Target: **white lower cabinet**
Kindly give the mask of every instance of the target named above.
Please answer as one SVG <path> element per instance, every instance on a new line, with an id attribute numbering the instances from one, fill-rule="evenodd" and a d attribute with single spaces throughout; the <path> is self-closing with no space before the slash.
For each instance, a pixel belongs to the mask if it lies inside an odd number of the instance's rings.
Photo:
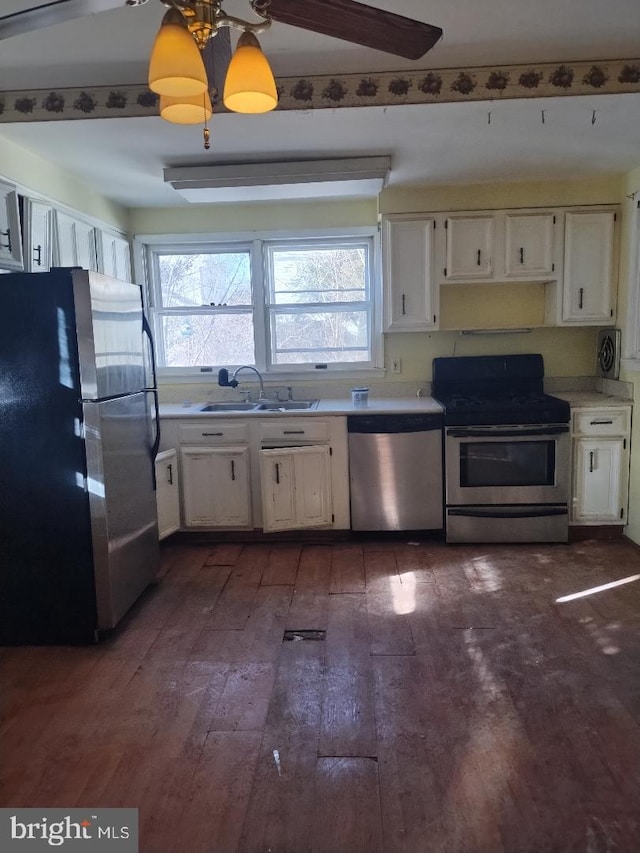
<path id="1" fill-rule="evenodd" d="M 187 528 L 202 527 L 249 527 L 252 523 L 249 452 L 249 447 L 181 447 L 184 523 Z"/>
<path id="2" fill-rule="evenodd" d="M 260 451 L 263 526 L 264 532 L 327 526 L 332 524 L 331 494 L 330 448 L 326 446 L 306 446 L 293 448 L 280 448 Z"/>
<path id="3" fill-rule="evenodd" d="M 575 410 L 572 414 L 573 434 L 573 471 L 571 523 L 577 525 L 626 525 L 628 497 L 630 414 L 630 407 L 612 408 L 600 408 Z"/>
<path id="4" fill-rule="evenodd" d="M 163 539 L 180 529 L 180 512 L 179 479 L 176 449 L 172 449 L 161 452 L 157 455 L 155 463 L 156 483 L 156 492 L 159 538 Z"/>

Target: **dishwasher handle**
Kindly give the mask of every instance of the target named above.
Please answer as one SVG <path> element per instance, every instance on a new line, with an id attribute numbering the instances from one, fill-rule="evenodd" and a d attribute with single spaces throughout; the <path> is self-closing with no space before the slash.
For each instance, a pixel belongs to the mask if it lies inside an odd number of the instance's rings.
<path id="1" fill-rule="evenodd" d="M 442 430 L 444 423 L 442 413 L 413 413 L 397 414 L 358 415 L 351 415 L 347 417 L 347 428 L 349 433 L 368 434 L 390 434 L 424 432 Z"/>

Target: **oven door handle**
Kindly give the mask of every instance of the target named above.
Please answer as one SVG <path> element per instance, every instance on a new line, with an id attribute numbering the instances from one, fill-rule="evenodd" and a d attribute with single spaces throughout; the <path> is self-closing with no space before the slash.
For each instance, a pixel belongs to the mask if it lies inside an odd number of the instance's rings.
<path id="1" fill-rule="evenodd" d="M 503 438 L 541 436 L 550 436 L 564 434 L 569 432 L 569 425 L 559 425 L 551 427 L 536 427 L 528 429 L 522 429 L 516 430 L 512 429 L 478 428 L 461 428 L 447 429 L 447 435 L 455 438 L 478 437 L 488 437 Z"/>
<path id="2" fill-rule="evenodd" d="M 453 516 L 481 518 L 497 518 L 501 519 L 516 518 L 533 518 L 568 515 L 568 508 L 565 506 L 556 506 L 532 509 L 530 508 L 520 508 L 516 509 L 506 508 L 502 509 L 494 507 L 490 508 L 447 508 L 447 514 Z"/>

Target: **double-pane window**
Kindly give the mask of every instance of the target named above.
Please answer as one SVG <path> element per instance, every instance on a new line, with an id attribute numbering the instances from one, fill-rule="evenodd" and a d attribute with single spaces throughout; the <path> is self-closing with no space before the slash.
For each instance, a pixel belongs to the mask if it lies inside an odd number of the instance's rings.
<path id="1" fill-rule="evenodd" d="M 147 246 L 147 267 L 149 275 L 149 304 L 155 327 L 159 366 L 173 373 L 198 371 L 208 367 L 254 365 L 263 370 L 307 370 L 374 365 L 376 319 L 372 277 L 374 246 L 373 236 L 275 240 L 258 239 L 244 242 L 155 245 Z"/>

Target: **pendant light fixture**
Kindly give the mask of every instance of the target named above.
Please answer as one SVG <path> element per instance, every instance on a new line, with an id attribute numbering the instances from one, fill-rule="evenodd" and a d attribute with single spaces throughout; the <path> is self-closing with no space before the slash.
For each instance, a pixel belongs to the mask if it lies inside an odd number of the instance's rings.
<path id="1" fill-rule="evenodd" d="M 242 33 L 226 74 L 223 99 L 225 107 L 233 112 L 257 114 L 269 111 L 277 107 L 278 97 L 274 76 L 255 35 L 268 29 L 272 21 L 266 11 L 269 4 L 255 0 L 251 3 L 253 10 L 264 19 L 258 23 L 251 23 L 227 15 L 221 8 L 221 0 L 172 0 L 171 8 L 165 15 L 153 47 L 149 68 L 149 88 L 160 95 L 160 115 L 167 120 L 182 124 L 198 123 L 205 119 L 205 148 L 209 147 L 206 121 L 212 116 L 211 97 L 212 82 L 208 78 L 202 54 L 209 41 L 223 27 L 241 29 Z"/>
<path id="2" fill-rule="evenodd" d="M 161 95 L 174 97 L 179 96 L 194 96 L 203 94 L 208 88 L 206 72 L 197 44 L 189 31 L 182 15 L 177 9 L 170 8 L 165 15 L 153 46 L 149 68 L 149 86 L 151 90 Z"/>
<path id="3" fill-rule="evenodd" d="M 235 52 L 229 66 L 225 81 L 223 99 L 224 104 L 228 109 L 236 112 L 254 114 L 270 111 L 276 107 L 278 99 L 275 81 L 272 71 L 255 35 L 246 30 L 239 38 Z"/>

